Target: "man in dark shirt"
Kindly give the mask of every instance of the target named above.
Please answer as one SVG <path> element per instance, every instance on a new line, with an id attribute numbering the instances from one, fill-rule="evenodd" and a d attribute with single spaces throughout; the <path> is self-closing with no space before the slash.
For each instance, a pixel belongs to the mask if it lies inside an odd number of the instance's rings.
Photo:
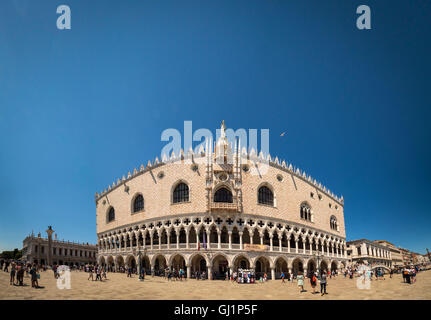
<path id="1" fill-rule="evenodd" d="M 327 280 L 327 276 L 325 272 L 322 272 L 321 279 L 320 278 L 321 291 L 321 295 L 327 294 L 326 289 Z"/>
<path id="2" fill-rule="evenodd" d="M 40 287 L 38 285 L 37 275 L 36 266 L 35 263 L 30 271 L 32 287 L 36 288 Z"/>

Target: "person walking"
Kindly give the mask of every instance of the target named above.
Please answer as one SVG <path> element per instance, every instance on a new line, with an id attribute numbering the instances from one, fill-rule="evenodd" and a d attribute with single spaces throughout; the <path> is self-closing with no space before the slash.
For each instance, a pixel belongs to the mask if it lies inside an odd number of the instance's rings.
<path id="1" fill-rule="evenodd" d="M 93 270 L 92 268 L 88 268 L 88 271 L 89 275 L 88 280 L 90 280 L 90 277 L 92 281 L 94 281 L 94 277 Z M 97 278 L 96 279 L 97 281 Z"/>
<path id="2" fill-rule="evenodd" d="M 23 282 L 24 278 L 25 268 L 24 264 L 20 264 L 20 266 L 17 272 L 17 283 L 19 286 L 23 286 Z"/>
<path id="3" fill-rule="evenodd" d="M 315 288 L 316 286 L 317 281 L 316 277 L 316 273 L 312 273 L 310 277 L 310 283 L 313 290 L 312 294 L 315 294 L 316 292 Z"/>
<path id="4" fill-rule="evenodd" d="M 285 275 L 283 271 L 281 274 L 282 283 L 286 282 L 285 281 Z"/>
<path id="5" fill-rule="evenodd" d="M 300 289 L 300 293 L 302 293 L 304 290 L 304 277 L 301 271 L 299 271 L 297 277 L 297 284 Z"/>
<path id="6" fill-rule="evenodd" d="M 39 288 L 38 281 L 38 276 L 36 266 L 36 264 L 33 264 L 33 266 L 31 270 L 30 269 L 31 280 L 31 284 L 33 288 Z"/>
<path id="7" fill-rule="evenodd" d="M 142 266 L 140 273 L 141 277 L 141 280 L 144 281 L 145 277 L 145 268 Z"/>
<path id="8" fill-rule="evenodd" d="M 16 270 L 16 266 L 14 262 L 13 261 L 11 265 L 10 280 L 10 285 L 13 285 L 15 281 Z"/>
<path id="9" fill-rule="evenodd" d="M 320 284 L 321 288 L 320 293 L 321 291 L 321 296 L 324 296 L 322 295 L 327 294 L 326 290 L 327 280 L 327 276 L 325 272 L 322 272 L 320 280 Z"/>
<path id="10" fill-rule="evenodd" d="M 96 266 L 96 281 L 99 279 L 102 283 L 102 280 L 101 271 L 102 273 L 101 268 L 99 265 L 97 268 Z"/>
<path id="11" fill-rule="evenodd" d="M 415 283 L 416 281 L 416 268 L 412 268 L 414 269 L 411 269 L 411 283 Z"/>

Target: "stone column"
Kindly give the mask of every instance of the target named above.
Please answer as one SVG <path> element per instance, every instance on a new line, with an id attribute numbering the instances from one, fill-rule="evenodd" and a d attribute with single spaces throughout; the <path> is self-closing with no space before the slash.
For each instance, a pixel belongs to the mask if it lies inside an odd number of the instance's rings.
<path id="1" fill-rule="evenodd" d="M 250 238 L 250 244 L 253 245 L 253 238 L 254 232 L 249 232 Z"/>
<path id="2" fill-rule="evenodd" d="M 187 278 L 190 279 L 191 277 L 191 266 L 187 266 Z"/>
<path id="3" fill-rule="evenodd" d="M 313 238 L 312 241 L 310 243 L 310 249 L 309 252 L 310 250 L 310 255 L 314 254 L 313 253 Z"/>
<path id="4" fill-rule="evenodd" d="M 200 230 L 198 231 L 196 231 L 196 250 L 199 246 L 199 238 Z"/>
<path id="5" fill-rule="evenodd" d="M 228 232 L 229 242 L 229 248 L 231 251 L 232 247 L 232 231 L 230 231 Z"/>
<path id="6" fill-rule="evenodd" d="M 263 234 L 260 234 L 260 244 L 263 245 Z"/>
<path id="7" fill-rule="evenodd" d="M 300 253 L 299 252 L 298 244 L 299 242 L 296 238 L 295 240 L 295 245 L 296 253 Z"/>
<path id="8" fill-rule="evenodd" d="M 176 246 L 178 250 L 179 248 L 179 232 L 177 232 L 176 235 Z"/>
<path id="9" fill-rule="evenodd" d="M 210 249 L 211 248 L 210 243 L 210 232 L 208 232 L 206 233 L 207 237 L 207 248 Z"/>
<path id="10" fill-rule="evenodd" d="M 167 248 L 170 249 L 170 233 L 171 232 L 167 233 Z M 144 242 L 145 244 L 145 241 Z"/>
<path id="11" fill-rule="evenodd" d="M 207 267 L 208 271 L 208 278 L 209 280 L 213 280 L 212 269 L 212 267 L 210 266 Z"/>
<path id="12" fill-rule="evenodd" d="M 54 231 L 51 226 L 48 226 L 48 228 L 46 231 L 48 235 L 48 240 L 47 261 L 47 265 L 50 266 L 52 265 L 52 235 L 54 232 Z"/>
<path id="13" fill-rule="evenodd" d="M 186 248 L 189 249 L 189 232 L 187 229 L 186 234 Z"/>
<path id="14" fill-rule="evenodd" d="M 288 248 L 288 253 L 292 252 L 291 251 L 290 242 L 290 236 L 287 240 Z"/>
<path id="15" fill-rule="evenodd" d="M 275 280 L 275 268 L 271 268 L 271 279 L 274 280 Z"/>
<path id="16" fill-rule="evenodd" d="M 303 241 L 303 254 L 306 254 L 306 241 L 303 240 L 302 243 Z"/>
<path id="17" fill-rule="evenodd" d="M 219 231 L 217 232 L 218 238 L 218 249 L 221 249 L 221 231 Z"/>
<path id="18" fill-rule="evenodd" d="M 274 236 L 270 235 L 270 251 L 273 251 L 273 237 Z"/>
<path id="19" fill-rule="evenodd" d="M 240 240 L 240 250 L 243 250 L 243 232 L 239 232 Z"/>
<path id="20" fill-rule="evenodd" d="M 153 234 L 150 234 L 150 250 L 153 250 Z"/>
<path id="21" fill-rule="evenodd" d="M 329 244 L 328 242 L 327 249 L 327 256 L 330 256 L 329 251 L 330 242 Z"/>

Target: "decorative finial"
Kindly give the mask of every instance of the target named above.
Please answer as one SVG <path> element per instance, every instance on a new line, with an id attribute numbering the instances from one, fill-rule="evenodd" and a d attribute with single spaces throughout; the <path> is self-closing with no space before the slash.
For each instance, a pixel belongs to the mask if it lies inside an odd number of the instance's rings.
<path id="1" fill-rule="evenodd" d="M 224 138 L 225 136 L 225 128 L 226 130 L 225 122 L 226 121 L 222 120 L 221 127 L 221 137 Z"/>

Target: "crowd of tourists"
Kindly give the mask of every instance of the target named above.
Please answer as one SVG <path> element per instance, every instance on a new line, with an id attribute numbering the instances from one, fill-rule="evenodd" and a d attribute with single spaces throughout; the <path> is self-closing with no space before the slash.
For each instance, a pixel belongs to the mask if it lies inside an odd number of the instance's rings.
<path id="1" fill-rule="evenodd" d="M 31 281 L 31 288 L 40 288 L 38 281 L 40 277 L 38 266 L 35 264 L 33 264 L 8 260 L 0 260 L 0 270 L 3 270 L 5 272 L 10 273 L 10 285 L 24 286 L 24 279 L 26 275 Z"/>
<path id="2" fill-rule="evenodd" d="M 238 272 L 233 272 L 230 278 L 231 282 L 242 283 L 255 283 L 256 281 L 256 276 L 253 270 L 245 269 L 240 269 L 242 268 L 238 269 Z M 266 272 L 261 278 L 261 282 L 263 282 L 267 280 Z"/>
<path id="3" fill-rule="evenodd" d="M 293 273 L 287 272 L 282 272 L 279 274 L 283 284 L 287 281 L 292 283 L 296 282 L 300 293 L 306 292 L 304 285 L 308 280 L 312 289 L 311 294 L 317 294 L 316 286 L 320 284 L 320 293 L 322 296 L 327 294 L 327 286 L 328 280 L 336 277 L 340 274 L 347 278 L 362 277 L 369 280 L 385 280 L 385 270 L 379 267 L 372 269 L 370 265 L 356 264 L 345 268 L 345 269 L 339 272 L 332 270 L 318 271 L 305 274 L 301 270 Z M 24 281 L 25 278 L 30 278 L 32 288 L 43 288 L 39 286 L 40 273 L 45 271 L 51 269 L 55 278 L 58 279 L 64 266 L 60 266 L 54 265 L 50 268 L 43 265 L 25 263 L 21 261 L 5 260 L 0 260 L 0 269 L 10 274 L 10 285 L 21 286 L 25 286 Z M 121 267 L 116 270 L 112 267 L 97 265 L 85 265 L 65 267 L 69 269 L 88 273 L 88 280 L 95 281 L 100 281 L 107 280 L 107 272 L 118 272 L 127 273 L 127 277 L 132 277 L 133 274 L 138 274 L 137 268 L 127 267 Z M 222 278 L 219 274 L 217 279 L 223 278 L 232 282 L 240 284 L 249 283 L 262 283 L 266 282 L 268 278 L 265 272 L 256 273 L 253 269 L 240 269 L 231 273 L 226 272 Z M 162 276 L 169 281 L 179 281 L 186 280 L 186 274 L 184 268 L 167 268 L 156 271 L 154 270 L 148 271 L 153 276 Z M 416 282 L 416 274 L 424 269 L 417 266 L 411 266 L 400 269 L 390 269 L 388 273 L 391 279 L 394 273 L 401 273 L 404 283 L 412 284 Z M 208 278 L 206 271 L 193 271 L 191 277 L 197 280 L 203 280 Z M 139 273 L 139 279 L 144 281 L 147 270 L 143 266 Z M 216 279 L 214 273 L 212 279 Z"/>
<path id="4" fill-rule="evenodd" d="M 179 281 L 186 280 L 186 277 L 185 272 L 183 268 L 177 268 L 179 269 L 173 268 L 174 269 L 166 268 L 165 268 L 163 277 L 169 281 L 172 280 Z"/>
<path id="5" fill-rule="evenodd" d="M 346 268 L 343 273 L 346 278 L 348 275 L 351 280 L 355 277 L 363 277 L 363 278 L 371 281 L 376 280 L 386 280 L 385 276 L 385 272 L 384 268 L 379 267 L 373 268 L 372 264 L 367 265 L 361 264 L 356 264 Z M 406 283 L 411 284 L 416 282 L 416 274 L 421 271 L 427 269 L 417 266 L 409 266 L 411 267 L 397 268 L 390 268 L 387 272 L 392 280 L 394 273 L 401 273 L 403 278 L 403 282 Z"/>
<path id="6" fill-rule="evenodd" d="M 103 266 L 95 265 L 87 265 L 85 266 L 85 270 L 89 275 L 88 280 L 97 281 L 104 281 L 101 279 L 105 278 L 103 279 L 107 280 L 106 270 L 105 269 Z M 57 272 L 55 271 L 54 271 L 55 273 Z"/>
<path id="7" fill-rule="evenodd" d="M 416 282 L 416 275 L 419 271 L 419 268 L 417 267 L 410 267 L 408 268 L 403 268 L 402 271 L 403 282 L 405 283 L 412 284 Z"/>
<path id="8" fill-rule="evenodd" d="M 315 290 L 318 281 L 320 285 L 320 292 L 322 296 L 327 293 L 326 289 L 328 276 L 331 278 L 336 276 L 338 273 L 329 271 L 324 270 L 326 271 L 318 272 L 319 271 L 311 272 L 305 276 L 302 271 L 298 271 L 297 274 L 292 276 L 292 283 L 295 279 L 297 281 L 297 285 L 299 289 L 299 293 L 307 292 L 304 289 L 304 282 L 306 281 L 306 277 L 309 279 L 310 285 L 313 290 L 311 293 L 314 294 L 319 293 Z"/>

